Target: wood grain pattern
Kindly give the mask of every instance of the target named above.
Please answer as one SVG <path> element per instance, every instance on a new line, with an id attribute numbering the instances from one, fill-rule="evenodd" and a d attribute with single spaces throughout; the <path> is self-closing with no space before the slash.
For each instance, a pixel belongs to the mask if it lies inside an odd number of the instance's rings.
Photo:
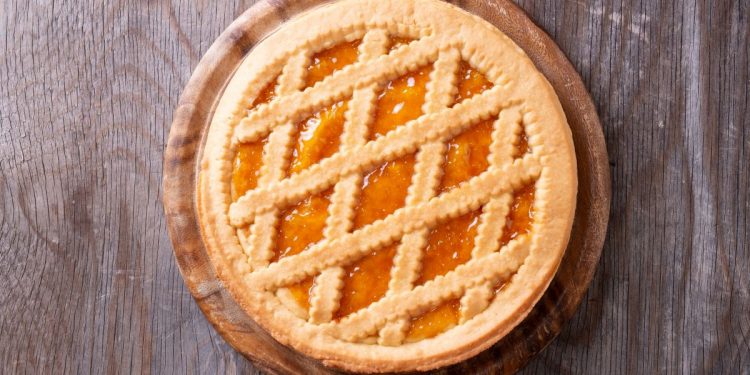
<path id="1" fill-rule="evenodd" d="M 210 327 L 184 285 L 174 261 L 161 206 L 162 154 L 177 99 L 198 61 L 218 35 L 254 1 L 193 2 L 7 1 L 0 2 L 0 286 L 0 373 L 258 373 L 252 365 L 234 350 Z M 555 341 L 528 364 L 525 373 L 750 373 L 750 235 L 748 231 L 750 126 L 750 4 L 740 1 L 519 0 L 518 4 L 553 38 L 580 73 L 601 117 L 610 158 L 613 191 L 609 230 L 598 270 L 580 307 Z"/>

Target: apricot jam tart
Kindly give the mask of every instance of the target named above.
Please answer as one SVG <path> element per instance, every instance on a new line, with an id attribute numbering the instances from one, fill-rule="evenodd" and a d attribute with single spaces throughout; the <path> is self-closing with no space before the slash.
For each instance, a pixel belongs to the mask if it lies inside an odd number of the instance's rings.
<path id="1" fill-rule="evenodd" d="M 375 372 L 425 370 L 456 363 L 490 347 L 518 324 L 541 297 L 554 275 L 567 244 L 574 213 L 577 185 L 575 157 L 569 128 L 555 92 L 523 51 L 492 25 L 449 4 L 428 0 L 342 1 L 311 10 L 291 20 L 250 51 L 224 91 L 211 123 L 201 163 L 197 193 L 202 235 L 216 273 L 246 313 L 277 340 L 325 364 L 349 371 Z"/>

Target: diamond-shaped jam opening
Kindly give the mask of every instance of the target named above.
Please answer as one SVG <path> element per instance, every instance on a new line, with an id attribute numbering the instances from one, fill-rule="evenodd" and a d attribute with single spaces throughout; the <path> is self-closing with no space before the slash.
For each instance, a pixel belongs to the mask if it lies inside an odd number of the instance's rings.
<path id="1" fill-rule="evenodd" d="M 431 64 L 406 74 L 387 83 L 377 98 L 374 121 L 370 126 L 369 138 L 374 139 L 384 135 L 402 125 L 423 115 L 422 107 L 425 102 L 426 87 L 432 68 Z"/>
<path id="2" fill-rule="evenodd" d="M 246 192 L 257 187 L 257 183 L 262 162 L 263 149 L 268 139 L 267 137 L 261 140 L 239 144 L 236 151 L 233 163 L 231 194 L 233 202 L 240 197 Z M 267 103 L 275 98 L 275 91 L 278 81 L 278 75 L 273 80 L 269 81 L 261 90 L 248 108 L 248 110 L 252 110 L 261 104 Z"/>
<path id="3" fill-rule="evenodd" d="M 262 163 L 263 148 L 267 142 L 267 138 L 262 139 L 264 140 L 239 144 L 237 148 L 233 164 L 232 184 L 231 193 L 234 202 L 248 191 L 257 187 L 257 183 L 260 176 L 260 170 Z"/>
<path id="4" fill-rule="evenodd" d="M 252 110 L 256 107 L 261 104 L 268 103 L 275 98 L 275 90 L 278 83 L 278 76 L 269 82 L 262 88 L 260 92 L 253 101 L 248 109 Z"/>
<path id="5" fill-rule="evenodd" d="M 443 167 L 444 173 L 438 191 L 440 193 L 448 190 L 467 180 L 484 172 L 489 166 L 488 156 L 489 156 L 494 119 L 490 119 L 481 122 L 472 126 L 467 130 L 447 142 L 447 150 Z"/>
<path id="6" fill-rule="evenodd" d="M 368 306 L 383 297 L 387 292 L 390 279 L 390 271 L 393 266 L 393 260 L 399 243 L 395 243 L 377 250 L 344 268 L 344 275 L 339 308 L 334 315 L 334 319 L 339 319 Z"/>
<path id="7" fill-rule="evenodd" d="M 493 84 L 484 75 L 474 68 L 468 63 L 468 62 L 460 61 L 457 84 L 458 89 L 454 103 L 458 103 L 475 95 L 493 87 Z"/>
<path id="8" fill-rule="evenodd" d="M 531 152 L 528 142 L 528 138 L 524 127 L 523 126 L 520 133 L 518 136 L 514 146 L 515 146 L 514 155 L 513 153 L 514 158 L 521 158 L 526 154 Z"/>
<path id="9" fill-rule="evenodd" d="M 430 230 L 427 239 L 427 243 L 423 251 L 422 265 L 420 275 L 414 285 L 421 285 L 439 276 L 447 273 L 470 260 L 479 223 L 481 208 L 441 223 Z"/>
<path id="10" fill-rule="evenodd" d="M 314 283 L 314 278 L 313 276 L 307 278 L 300 282 L 291 285 L 287 287 L 291 294 L 294 299 L 300 307 L 309 312 L 310 306 L 310 298 L 312 290 Z"/>
<path id="11" fill-rule="evenodd" d="M 294 146 L 289 164 L 288 174 L 290 175 L 301 171 L 338 151 L 345 121 L 345 115 L 349 103 L 345 101 L 339 101 L 326 108 L 322 109 L 298 124 L 292 142 Z"/>
<path id="12" fill-rule="evenodd" d="M 512 240 L 531 231 L 534 217 L 534 210 L 535 184 L 532 182 L 515 191 L 513 197 L 508 215 L 507 214 L 505 225 L 500 243 L 501 246 L 505 246 Z"/>
<path id="13" fill-rule="evenodd" d="M 385 162 L 366 173 L 363 177 L 358 201 L 354 209 L 354 218 L 353 229 L 358 229 L 377 220 L 382 219 L 404 206 L 414 170 L 415 160 L 414 154 L 410 154 L 397 159 Z"/>
<path id="14" fill-rule="evenodd" d="M 340 69 L 357 61 L 359 55 L 358 50 L 361 40 L 341 43 L 329 48 L 316 53 L 312 56 L 305 77 L 305 88 L 309 87 Z"/>
<path id="15" fill-rule="evenodd" d="M 287 208 L 281 212 L 277 231 L 276 240 L 275 253 L 272 262 L 277 261 L 282 258 L 300 253 L 319 241 L 323 238 L 323 231 L 325 227 L 328 214 L 328 207 L 330 203 L 331 189 L 309 197 Z"/>
<path id="16" fill-rule="evenodd" d="M 409 327 L 405 339 L 406 342 L 414 342 L 434 337 L 459 324 L 459 315 L 460 299 L 454 299 L 445 302 L 424 313 L 411 318 Z"/>
<path id="17" fill-rule="evenodd" d="M 311 196 L 289 207 L 281 212 L 276 236 L 274 256 L 270 261 L 275 262 L 285 257 L 301 253 L 322 239 L 328 213 L 328 208 L 332 191 L 330 189 L 319 194 Z M 288 287 L 292 295 L 302 308 L 309 309 L 309 297 L 314 278 L 310 277 L 307 279 Z"/>

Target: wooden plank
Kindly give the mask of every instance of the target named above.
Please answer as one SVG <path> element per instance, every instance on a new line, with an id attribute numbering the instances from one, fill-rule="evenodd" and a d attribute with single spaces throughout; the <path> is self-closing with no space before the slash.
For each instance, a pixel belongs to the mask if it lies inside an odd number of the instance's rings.
<path id="1" fill-rule="evenodd" d="M 51 372 L 255 373 L 254 369 L 210 327 L 185 287 L 175 265 L 161 207 L 162 154 L 177 99 L 197 62 L 221 32 L 254 1 L 194 2 L 10 2 L 0 5 L 0 286 L 0 373 Z M 748 232 L 750 135 L 749 100 L 750 5 L 741 1 L 588 1 L 522 0 L 518 4 L 554 39 L 581 75 L 602 120 L 610 158 L 613 190 L 609 232 L 597 274 L 580 308 L 556 340 L 527 366 L 527 373 L 750 373 L 750 236 Z"/>

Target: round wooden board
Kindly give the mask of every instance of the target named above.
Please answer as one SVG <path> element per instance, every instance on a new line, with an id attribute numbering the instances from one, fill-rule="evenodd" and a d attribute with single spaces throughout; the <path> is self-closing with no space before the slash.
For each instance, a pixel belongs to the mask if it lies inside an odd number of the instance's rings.
<path id="1" fill-rule="evenodd" d="M 163 200 L 169 231 L 178 264 L 188 287 L 208 319 L 228 342 L 262 369 L 274 373 L 301 373 L 310 374 L 335 372 L 315 360 L 306 357 L 276 342 L 242 311 L 216 277 L 201 239 L 195 208 L 195 189 L 197 165 L 201 155 L 205 134 L 222 91 L 238 65 L 250 49 L 289 18 L 327 1 L 323 0 L 287 1 L 262 0 L 245 12 L 225 30 L 201 60 L 181 96 L 170 132 L 164 160 Z M 524 321 L 496 345 L 475 357 L 446 369 L 450 373 L 463 373 L 468 370 L 497 373 L 512 373 L 523 367 L 531 357 L 548 345 L 575 311 L 586 291 L 597 266 L 606 232 L 610 201 L 610 184 L 608 158 L 602 131 L 595 108 L 581 79 L 567 59 L 552 40 L 528 18 L 522 10 L 508 0 L 458 0 L 455 4 L 491 22 L 523 48 L 556 90 L 572 130 L 578 163 L 579 193 L 570 243 L 556 276 L 540 301 Z"/>

